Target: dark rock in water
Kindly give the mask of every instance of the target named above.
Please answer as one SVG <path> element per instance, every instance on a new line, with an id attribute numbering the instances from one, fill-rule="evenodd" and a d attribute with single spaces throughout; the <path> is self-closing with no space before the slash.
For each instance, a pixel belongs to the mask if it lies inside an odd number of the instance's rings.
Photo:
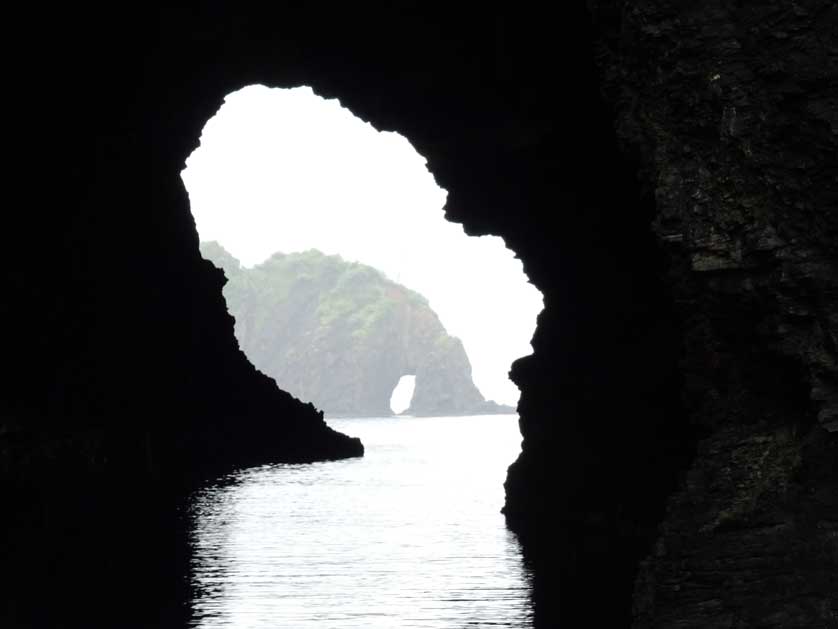
<path id="1" fill-rule="evenodd" d="M 407 415 L 447 415 L 509 412 L 509 408 L 485 401 L 472 381 L 470 364 L 460 339 L 449 336 L 424 297 L 390 280 L 374 268 L 315 251 L 291 254 L 278 253 L 256 267 L 247 270 L 216 242 L 201 244 L 202 255 L 224 270 L 229 280 L 223 293 L 235 322 L 235 330 L 240 346 L 254 365 L 299 399 L 309 400 L 330 416 L 390 416 L 390 396 L 402 375 L 415 375 L 415 389 Z"/>

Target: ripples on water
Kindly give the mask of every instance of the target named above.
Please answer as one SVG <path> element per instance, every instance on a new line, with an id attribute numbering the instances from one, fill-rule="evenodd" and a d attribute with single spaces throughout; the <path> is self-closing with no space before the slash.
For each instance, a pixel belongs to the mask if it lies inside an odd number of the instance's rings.
<path id="1" fill-rule="evenodd" d="M 364 458 L 305 465 L 276 465 L 244 470 L 194 495 L 192 506 L 192 578 L 194 590 L 192 627 L 204 629 L 318 628 L 327 629 L 382 627 L 396 628 L 530 627 L 532 619 L 529 578 L 522 563 L 518 541 L 506 528 L 501 510 L 505 470 L 518 454 L 520 438 L 514 415 L 447 418 L 378 418 L 329 420 L 333 428 L 362 439 L 367 450 Z"/>

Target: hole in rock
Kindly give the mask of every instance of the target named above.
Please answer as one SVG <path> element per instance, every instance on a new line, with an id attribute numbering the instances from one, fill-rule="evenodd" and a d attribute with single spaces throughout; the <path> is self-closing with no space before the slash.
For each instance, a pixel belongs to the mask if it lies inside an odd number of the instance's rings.
<path id="1" fill-rule="evenodd" d="M 416 375 L 405 375 L 400 378 L 398 383 L 394 389 L 390 399 L 390 407 L 393 413 L 397 415 L 405 413 L 410 407 L 415 388 Z"/>
<path id="2" fill-rule="evenodd" d="M 543 302 L 540 292 L 528 281 L 521 263 L 499 237 L 470 237 L 443 216 L 446 192 L 437 185 L 422 156 L 400 134 L 378 131 L 333 100 L 319 98 L 311 88 L 273 89 L 255 84 L 227 96 L 221 110 L 205 125 L 199 146 L 188 159 L 182 177 L 187 187 L 204 257 L 223 269 L 228 278 L 224 293 L 240 347 L 254 365 L 299 399 L 312 402 L 330 417 L 391 415 L 390 395 L 403 374 L 415 374 L 415 391 L 409 412 L 415 415 L 469 415 L 514 410 L 520 392 L 507 376 L 512 361 L 531 352 L 530 343 Z"/>

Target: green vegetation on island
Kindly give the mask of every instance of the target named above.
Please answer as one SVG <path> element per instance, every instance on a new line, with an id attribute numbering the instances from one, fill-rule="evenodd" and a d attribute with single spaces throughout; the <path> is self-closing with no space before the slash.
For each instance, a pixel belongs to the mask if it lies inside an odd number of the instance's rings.
<path id="1" fill-rule="evenodd" d="M 228 281 L 223 291 L 230 313 L 235 317 L 235 333 L 242 350 L 258 369 L 275 379 L 278 385 L 302 400 L 312 402 L 329 415 L 356 416 L 378 416 L 391 414 L 389 403 L 393 389 L 403 375 L 416 375 L 416 384 L 408 415 L 439 415 L 514 412 L 512 408 L 485 401 L 472 380 L 470 363 L 460 340 L 449 335 L 423 296 L 394 282 L 374 268 L 313 250 L 290 254 L 277 253 L 260 265 L 247 269 L 216 242 L 201 243 L 202 255 L 224 271 Z"/>

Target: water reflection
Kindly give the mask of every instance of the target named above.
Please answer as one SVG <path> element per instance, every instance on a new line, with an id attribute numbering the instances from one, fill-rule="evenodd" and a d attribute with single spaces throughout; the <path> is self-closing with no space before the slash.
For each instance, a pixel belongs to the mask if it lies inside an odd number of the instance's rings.
<path id="1" fill-rule="evenodd" d="M 362 437 L 368 454 L 362 459 L 307 465 L 279 465 L 245 470 L 196 494 L 191 505 L 192 533 L 193 626 L 204 629 L 388 627 L 459 628 L 464 626 L 531 627 L 530 583 L 515 536 L 506 529 L 501 514 L 505 469 L 518 452 L 517 422 L 510 416 L 491 417 L 346 419 L 329 422 L 339 430 Z"/>

